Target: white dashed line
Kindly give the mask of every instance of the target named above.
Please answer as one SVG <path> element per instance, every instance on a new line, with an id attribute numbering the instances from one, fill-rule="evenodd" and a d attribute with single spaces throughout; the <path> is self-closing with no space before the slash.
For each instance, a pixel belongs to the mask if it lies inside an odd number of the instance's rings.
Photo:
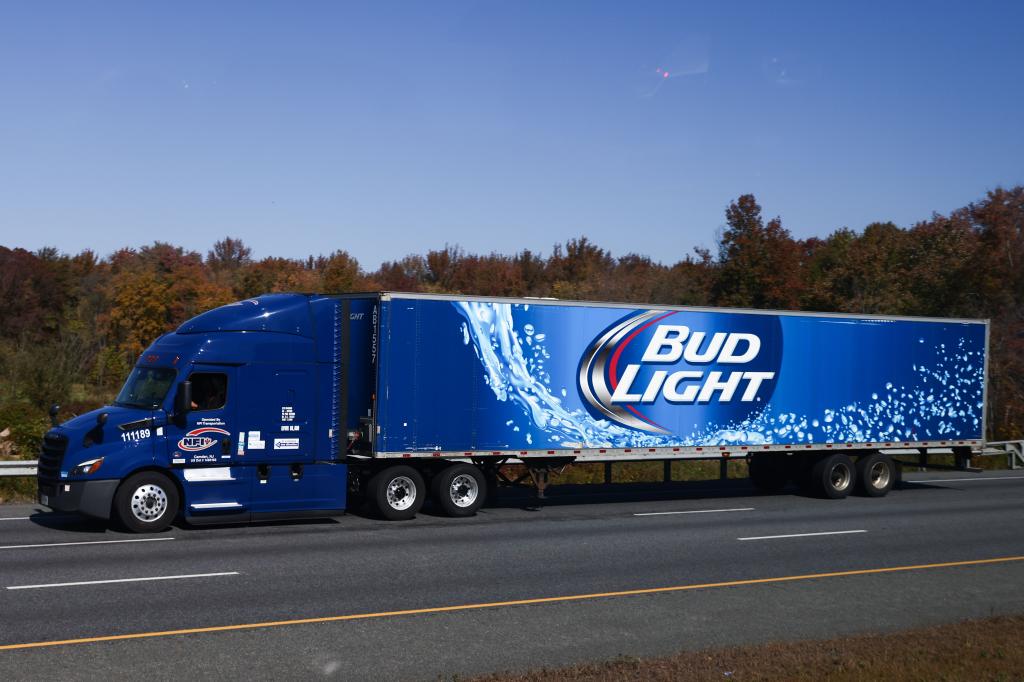
<path id="1" fill-rule="evenodd" d="M 915 483 L 932 482 L 936 483 L 947 482 L 982 482 L 1008 480 L 1024 479 L 1024 476 L 1002 476 L 998 477 L 982 477 L 960 478 L 946 478 L 924 479 L 906 479 L 905 482 L 910 483 Z"/>
<path id="2" fill-rule="evenodd" d="M 36 544 L 28 544 L 0 546 L 0 550 L 37 548 L 90 545 L 113 544 L 134 543 L 164 541 L 168 541 L 176 539 L 172 537 L 161 537 L 159 538 L 145 538 L 118 540 L 88 541 Z"/>
<path id="3" fill-rule="evenodd" d="M 633 516 L 647 516 L 670 515 L 691 514 L 714 513 L 753 511 L 755 508 L 730 508 L 726 509 L 717 509 L 697 510 L 675 511 L 655 512 L 639 513 L 634 513 Z"/>
<path id="4" fill-rule="evenodd" d="M 867 530 L 860 529 L 856 530 L 833 531 L 796 534 L 789 534 L 766 536 L 744 537 L 736 538 L 741 541 L 760 540 L 804 537 L 850 534 L 867 533 Z"/>
<path id="5" fill-rule="evenodd" d="M 86 581 L 47 584 L 9 586 L 5 588 L 8 590 L 15 590 L 78 586 L 105 584 L 138 582 L 172 580 L 239 575 L 239 572 L 221 572 L 217 573 L 191 574 L 184 575 L 164 576 Z"/>

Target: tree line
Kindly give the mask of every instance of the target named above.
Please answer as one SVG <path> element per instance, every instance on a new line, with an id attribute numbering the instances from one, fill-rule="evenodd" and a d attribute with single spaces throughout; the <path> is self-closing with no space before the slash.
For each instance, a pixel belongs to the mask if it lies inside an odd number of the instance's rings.
<path id="1" fill-rule="evenodd" d="M 334 293 L 381 290 L 601 300 L 645 303 L 991 319 L 988 436 L 995 439 L 1021 437 L 1024 428 L 1024 187 L 991 190 L 984 198 L 945 215 L 936 214 L 906 229 L 889 222 L 872 223 L 859 231 L 843 227 L 823 238 L 795 239 L 777 216 L 767 220 L 753 195 L 742 195 L 728 206 L 714 252 L 701 248 L 671 264 L 638 254 L 614 255 L 584 236 L 556 245 L 548 256 L 526 250 L 513 254 L 469 254 L 456 245 L 409 256 L 368 272 L 345 250 L 301 260 L 269 256 L 258 260 L 240 239 L 225 237 L 204 254 L 162 242 L 101 257 L 89 249 L 72 255 L 51 247 L 32 252 L 0 246 L 0 455 L 34 456 L 49 403 L 61 402 L 66 416 L 108 403 L 143 349 L 156 337 L 198 313 L 229 302 L 269 292 L 292 291 Z"/>

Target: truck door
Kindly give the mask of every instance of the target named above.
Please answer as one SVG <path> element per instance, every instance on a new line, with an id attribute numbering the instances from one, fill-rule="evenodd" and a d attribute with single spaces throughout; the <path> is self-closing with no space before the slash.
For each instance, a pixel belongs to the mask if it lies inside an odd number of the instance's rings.
<path id="1" fill-rule="evenodd" d="M 244 457 L 251 476 L 253 513 L 278 514 L 339 507 L 340 503 L 331 504 L 331 485 L 338 487 L 336 480 L 330 478 L 337 466 L 317 462 L 315 431 L 318 423 L 316 408 L 316 388 L 313 365 L 263 366 L 253 365 L 254 379 L 264 390 L 248 392 L 244 397 L 243 412 L 246 421 L 247 439 L 244 445 Z"/>
<path id="2" fill-rule="evenodd" d="M 250 488 L 243 468 L 238 413 L 244 388 L 240 383 L 239 367 L 234 366 L 194 363 L 183 376 L 192 384 L 192 405 L 184 420 L 184 424 L 171 422 L 166 427 L 166 448 L 171 467 L 178 475 L 185 493 L 184 508 L 187 515 L 247 511 L 250 500 Z"/>

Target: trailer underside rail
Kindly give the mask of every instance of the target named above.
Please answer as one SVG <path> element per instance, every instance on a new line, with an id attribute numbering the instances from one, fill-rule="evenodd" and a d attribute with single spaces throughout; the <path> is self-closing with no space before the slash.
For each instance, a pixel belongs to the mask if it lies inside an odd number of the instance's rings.
<path id="1" fill-rule="evenodd" d="M 793 444 L 679 446 L 675 447 L 599 448 L 471 451 L 442 451 L 438 450 L 394 452 L 377 452 L 372 456 L 376 459 L 412 459 L 416 458 L 477 459 L 503 458 L 524 463 L 538 459 L 569 458 L 578 463 L 592 462 L 694 459 L 742 458 L 755 453 L 770 452 L 783 453 L 810 452 L 854 452 L 862 450 L 898 450 L 918 452 L 922 450 L 933 452 L 943 449 L 951 453 L 953 448 L 966 448 L 980 454 L 984 440 L 942 440 L 938 441 Z"/>

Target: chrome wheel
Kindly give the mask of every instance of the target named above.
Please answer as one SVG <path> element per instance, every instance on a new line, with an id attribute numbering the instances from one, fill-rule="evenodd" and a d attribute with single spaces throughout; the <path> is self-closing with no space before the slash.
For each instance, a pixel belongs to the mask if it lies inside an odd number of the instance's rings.
<path id="1" fill-rule="evenodd" d="M 453 478 L 449 488 L 449 492 L 451 500 L 455 505 L 461 508 L 465 508 L 469 507 L 475 503 L 479 495 L 480 489 L 477 480 L 472 476 L 465 474 L 459 474 Z"/>
<path id="2" fill-rule="evenodd" d="M 133 516 L 140 521 L 148 523 L 161 518 L 168 508 L 168 495 L 160 486 L 148 483 L 140 486 L 132 493 L 130 505 Z"/>
<path id="3" fill-rule="evenodd" d="M 868 477 L 871 486 L 877 490 L 885 489 L 889 484 L 891 475 L 889 465 L 884 461 L 876 461 L 870 468 Z"/>
<path id="4" fill-rule="evenodd" d="M 387 502 L 390 507 L 397 511 L 404 511 L 410 508 L 416 502 L 417 492 L 416 486 L 410 478 L 405 476 L 399 476 L 390 480 L 387 485 L 386 496 Z"/>
<path id="5" fill-rule="evenodd" d="M 852 480 L 852 473 L 850 468 L 844 463 L 837 463 L 832 468 L 829 475 L 831 485 L 834 490 L 842 492 L 849 488 Z"/>

